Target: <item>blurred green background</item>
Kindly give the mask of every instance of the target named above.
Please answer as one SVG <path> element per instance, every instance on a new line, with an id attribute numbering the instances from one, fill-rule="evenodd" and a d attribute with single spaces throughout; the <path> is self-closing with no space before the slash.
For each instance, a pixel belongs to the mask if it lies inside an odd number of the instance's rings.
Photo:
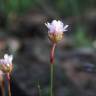
<path id="1" fill-rule="evenodd" d="M 37 18 L 38 18 L 43 22 L 49 19 L 62 19 L 69 24 L 73 26 L 73 28 L 70 28 L 69 32 L 71 30 L 73 31 L 76 42 L 77 45 L 75 46 L 79 46 L 78 43 L 82 46 L 83 45 L 87 46 L 91 46 L 91 40 L 93 40 L 93 37 L 90 36 L 90 34 L 94 35 L 95 33 L 95 28 L 93 31 L 91 27 L 94 27 L 92 24 L 95 25 L 95 15 L 96 17 L 95 9 L 96 1 L 94 0 L 82 0 L 84 1 L 78 0 L 45 0 L 0 0 L 0 4 L 1 18 L 6 19 L 5 21 L 6 25 L 5 23 L 6 28 L 5 28 L 8 32 L 8 28 L 9 30 L 11 29 L 7 27 L 12 27 L 12 23 L 16 23 L 13 27 L 16 27 L 16 25 L 22 18 L 25 19 L 22 17 L 29 18 L 25 16 L 27 15 L 28 16 L 34 15 L 38 16 Z M 39 17 L 40 16 L 38 15 L 43 16 L 39 18 Z M 85 35 L 89 35 L 89 37 L 87 36 Z M 18 22 L 16 21 L 17 19 L 18 21 Z M 31 16 L 30 19 L 32 18 Z M 27 19 L 26 22 L 28 21 Z M 37 21 L 39 21 L 38 19 Z M 35 20 L 34 22 L 36 22 Z M 93 24 L 92 22 L 93 20 Z M 22 34 L 21 32 L 20 34 Z M 3 24 L 3 21 L 2 22 Z M 72 30 L 73 29 L 75 30 Z M 90 32 L 91 31 L 93 32 Z"/>

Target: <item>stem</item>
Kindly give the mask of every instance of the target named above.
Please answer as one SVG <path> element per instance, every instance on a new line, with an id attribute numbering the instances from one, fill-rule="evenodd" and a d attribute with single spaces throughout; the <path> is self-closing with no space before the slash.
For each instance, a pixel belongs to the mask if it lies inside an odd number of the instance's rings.
<path id="1" fill-rule="evenodd" d="M 50 61 L 51 64 L 54 64 L 54 52 L 56 45 L 56 43 L 54 43 L 51 50 Z"/>
<path id="2" fill-rule="evenodd" d="M 10 80 L 10 74 L 7 74 L 8 84 L 8 96 L 11 96 L 11 91 Z"/>
<path id="3" fill-rule="evenodd" d="M 50 60 L 51 66 L 51 75 L 50 73 L 51 77 L 50 76 L 51 80 L 51 84 L 50 91 L 50 96 L 53 96 L 53 74 L 54 76 L 53 71 L 54 67 L 53 69 L 54 65 L 54 52 L 56 45 L 55 43 L 54 43 L 51 50 Z"/>
<path id="4" fill-rule="evenodd" d="M 53 64 L 51 64 L 51 85 L 50 92 L 50 96 L 53 96 Z"/>
<path id="5" fill-rule="evenodd" d="M 38 80 L 38 86 L 39 96 L 41 96 L 41 88 Z"/>
<path id="6" fill-rule="evenodd" d="M 4 80 L 2 80 L 1 84 L 1 88 L 2 96 L 5 96 L 4 87 Z"/>

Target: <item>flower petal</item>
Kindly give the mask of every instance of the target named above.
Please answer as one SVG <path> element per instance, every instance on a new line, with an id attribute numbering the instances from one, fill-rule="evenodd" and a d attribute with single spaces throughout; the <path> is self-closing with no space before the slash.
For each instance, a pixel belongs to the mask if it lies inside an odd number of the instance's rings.
<path id="1" fill-rule="evenodd" d="M 67 29 L 69 25 L 65 25 L 63 30 L 66 31 L 68 31 L 65 29 Z"/>

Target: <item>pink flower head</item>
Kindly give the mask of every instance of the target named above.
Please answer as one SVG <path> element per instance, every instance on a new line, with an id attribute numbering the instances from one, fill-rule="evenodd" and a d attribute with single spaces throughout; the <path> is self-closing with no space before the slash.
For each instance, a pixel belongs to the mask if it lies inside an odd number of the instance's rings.
<path id="1" fill-rule="evenodd" d="M 0 59 L 0 69 L 4 72 L 11 72 L 13 67 L 12 65 L 13 55 L 11 55 L 5 54 L 3 59 Z"/>
<path id="2" fill-rule="evenodd" d="M 4 56 L 5 63 L 8 64 L 12 64 L 13 56 L 14 55 L 10 55 L 6 54 Z"/>
<path id="3" fill-rule="evenodd" d="M 57 20 L 53 20 L 52 23 L 45 23 L 46 27 L 47 25 L 48 30 L 48 34 L 49 38 L 53 43 L 57 43 L 58 41 L 62 40 L 63 36 L 63 34 L 66 30 L 67 32 L 67 29 L 68 25 L 64 25 L 63 22 L 59 21 L 61 20 L 55 21 Z"/>
<path id="4" fill-rule="evenodd" d="M 59 21 L 53 20 L 52 23 L 45 23 L 45 24 L 49 30 L 48 32 L 52 33 L 55 32 L 57 33 L 60 32 L 58 33 L 63 32 L 67 31 L 67 29 L 68 25 L 64 25 L 62 21 L 58 20 Z"/>

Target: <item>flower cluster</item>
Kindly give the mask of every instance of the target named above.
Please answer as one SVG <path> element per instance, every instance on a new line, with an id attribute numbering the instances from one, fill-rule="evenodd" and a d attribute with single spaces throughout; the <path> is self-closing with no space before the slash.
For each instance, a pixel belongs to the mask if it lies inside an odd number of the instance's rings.
<path id="1" fill-rule="evenodd" d="M 68 30 L 67 29 L 68 25 L 64 25 L 63 22 L 62 22 L 58 20 L 59 21 L 53 20 L 52 23 L 45 23 L 45 24 L 49 30 L 48 29 L 48 34 L 49 38 L 53 43 L 57 43 L 58 41 L 62 40 L 64 32 Z"/>
<path id="2" fill-rule="evenodd" d="M 0 59 L 0 70 L 5 73 L 11 73 L 13 68 L 12 59 L 13 61 L 13 56 L 11 55 L 5 54 L 3 59 Z"/>

